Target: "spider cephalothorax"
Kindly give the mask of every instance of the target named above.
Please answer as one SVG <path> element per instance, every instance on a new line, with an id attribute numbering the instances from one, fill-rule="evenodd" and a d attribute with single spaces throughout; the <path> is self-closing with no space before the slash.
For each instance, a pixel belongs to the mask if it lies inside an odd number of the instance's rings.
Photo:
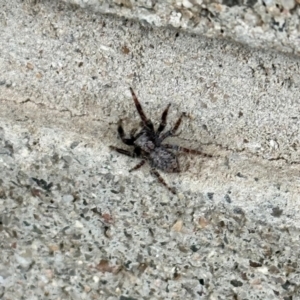
<path id="1" fill-rule="evenodd" d="M 176 145 L 162 143 L 167 137 L 174 136 L 180 125 L 184 113 L 182 113 L 172 129 L 165 131 L 167 116 L 170 105 L 170 103 L 162 113 L 160 124 L 156 131 L 151 120 L 147 118 L 132 88 L 130 88 L 131 93 L 137 110 L 142 120 L 142 128 L 136 133 L 131 131 L 130 137 L 126 136 L 122 126 L 122 122 L 120 119 L 118 126 L 118 133 L 122 141 L 127 145 L 134 147 L 132 152 L 112 146 L 110 147 L 118 152 L 134 158 L 138 157 L 142 159 L 137 165 L 130 170 L 130 172 L 139 168 L 144 165 L 147 160 L 151 168 L 151 173 L 156 176 L 161 183 L 165 186 L 174 194 L 176 193 L 174 188 L 169 187 L 160 175 L 157 170 L 158 169 L 168 173 L 180 172 L 180 168 L 177 156 L 178 151 L 196 154 L 200 154 L 206 156 L 210 156 L 199 151 L 181 147 Z"/>

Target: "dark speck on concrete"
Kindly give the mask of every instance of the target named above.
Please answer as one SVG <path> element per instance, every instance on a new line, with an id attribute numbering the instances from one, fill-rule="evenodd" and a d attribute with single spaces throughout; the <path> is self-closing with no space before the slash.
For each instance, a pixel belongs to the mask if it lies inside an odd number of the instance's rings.
<path id="1" fill-rule="evenodd" d="M 231 203 L 232 202 L 230 197 L 227 193 L 224 197 L 224 198 L 226 202 Z"/>
<path id="2" fill-rule="evenodd" d="M 274 217 L 280 217 L 282 214 L 283 210 L 278 207 L 276 207 L 272 209 L 272 211 L 271 215 Z"/>
<path id="3" fill-rule="evenodd" d="M 241 281 L 235 280 L 231 280 L 230 283 L 235 287 L 239 287 L 243 286 L 243 283 Z"/>
<path id="4" fill-rule="evenodd" d="M 213 200 L 214 193 L 210 192 L 208 194 L 207 192 L 207 197 L 211 200 Z"/>

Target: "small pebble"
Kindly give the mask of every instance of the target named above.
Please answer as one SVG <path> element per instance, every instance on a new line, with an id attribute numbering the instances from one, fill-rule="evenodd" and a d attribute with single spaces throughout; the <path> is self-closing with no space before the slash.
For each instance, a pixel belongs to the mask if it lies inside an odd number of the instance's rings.
<path id="1" fill-rule="evenodd" d="M 186 8 L 192 8 L 193 6 L 193 5 L 190 1 L 186 0 L 183 0 L 182 5 Z"/>
<path id="2" fill-rule="evenodd" d="M 83 228 L 84 227 L 82 223 L 77 220 L 75 222 L 75 228 Z"/>
<path id="3" fill-rule="evenodd" d="M 296 4 L 294 0 L 281 0 L 282 5 L 286 10 L 290 10 L 294 8 Z"/>
<path id="4" fill-rule="evenodd" d="M 63 196 L 63 201 L 66 202 L 70 202 L 74 200 L 74 197 L 72 195 L 68 194 Z"/>
<path id="5" fill-rule="evenodd" d="M 172 226 L 172 230 L 178 232 L 180 232 L 182 229 L 183 225 L 183 221 L 180 219 Z"/>

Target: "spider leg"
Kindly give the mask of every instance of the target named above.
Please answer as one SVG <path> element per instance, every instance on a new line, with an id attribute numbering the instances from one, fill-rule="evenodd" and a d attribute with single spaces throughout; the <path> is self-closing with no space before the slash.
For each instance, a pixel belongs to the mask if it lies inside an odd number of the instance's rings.
<path id="1" fill-rule="evenodd" d="M 131 139 L 132 138 L 134 138 L 134 136 L 138 129 L 137 128 L 133 128 L 130 132 Z"/>
<path id="2" fill-rule="evenodd" d="M 135 105 L 138 112 L 144 125 L 152 131 L 154 131 L 154 127 L 153 124 L 150 119 L 147 118 L 137 97 L 132 88 L 130 86 L 130 89 Z"/>
<path id="3" fill-rule="evenodd" d="M 161 121 L 156 133 L 159 135 L 165 128 L 166 126 L 166 122 L 169 108 L 171 104 L 170 105 L 170 102 L 164 111 L 161 117 Z"/>
<path id="4" fill-rule="evenodd" d="M 145 160 L 143 160 L 136 165 L 136 166 L 129 170 L 129 172 L 135 171 L 136 170 L 143 166 L 145 164 Z"/>
<path id="5" fill-rule="evenodd" d="M 185 117 L 186 113 L 182 113 L 181 115 L 175 124 L 172 130 L 171 130 L 173 135 L 174 133 L 175 135 L 175 133 L 178 129 L 181 123 L 183 117 L 184 115 Z"/>
<path id="6" fill-rule="evenodd" d="M 122 121 L 120 120 L 118 124 L 118 130 L 117 128 L 120 139 L 121 137 L 122 142 L 128 145 L 134 145 L 134 140 L 135 140 L 132 134 L 131 133 L 131 138 L 127 138 L 125 137 L 125 133 L 122 125 Z"/>
<path id="7" fill-rule="evenodd" d="M 173 188 L 169 187 L 165 181 L 158 172 L 159 171 L 154 170 L 156 169 L 151 169 L 151 171 L 150 171 L 152 175 L 156 176 L 160 183 L 162 184 L 169 190 L 174 194 L 176 194 L 176 192 L 175 188 Z"/>
<path id="8" fill-rule="evenodd" d="M 183 112 L 177 121 L 174 126 L 171 130 L 169 130 L 160 136 L 162 137 L 159 138 L 160 142 L 161 142 L 165 139 L 170 136 L 173 136 L 175 134 L 179 127 L 181 123 L 183 116 L 185 116 L 185 112 L 184 114 Z"/>
<path id="9" fill-rule="evenodd" d="M 174 150 L 179 152 L 183 152 L 187 153 L 200 155 L 204 157 L 213 157 L 212 155 L 204 153 L 201 151 L 187 148 L 176 145 L 168 144 L 163 144 L 164 147 L 168 149 Z"/>
<path id="10" fill-rule="evenodd" d="M 136 153 L 131 152 L 121 148 L 118 148 L 114 146 L 109 146 L 110 148 L 111 149 L 116 151 L 117 152 L 133 158 L 137 157 Z"/>

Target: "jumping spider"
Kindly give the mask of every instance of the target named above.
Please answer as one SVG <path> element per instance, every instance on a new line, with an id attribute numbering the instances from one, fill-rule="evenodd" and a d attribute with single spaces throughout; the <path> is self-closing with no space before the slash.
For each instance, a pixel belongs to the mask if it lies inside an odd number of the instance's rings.
<path id="1" fill-rule="evenodd" d="M 142 159 L 136 166 L 128 171 L 131 172 L 138 169 L 145 164 L 146 160 L 148 162 L 151 168 L 151 174 L 155 175 L 162 184 L 174 194 L 177 194 L 174 188 L 169 187 L 165 181 L 158 172 L 157 169 L 170 173 L 176 173 L 180 172 L 180 168 L 177 153 L 181 151 L 186 153 L 199 154 L 208 157 L 212 156 L 198 151 L 170 144 L 162 143 L 168 137 L 174 136 L 180 125 L 183 117 L 186 114 L 182 113 L 172 129 L 163 132 L 166 126 L 167 115 L 171 104 L 168 104 L 162 114 L 160 124 L 156 131 L 151 120 L 147 118 L 132 88 L 130 89 L 138 114 L 140 115 L 142 128 L 135 135 L 135 131 L 130 132 L 130 137 L 126 137 L 122 124 L 122 120 L 119 121 L 118 126 L 118 134 L 124 144 L 134 147 L 133 152 L 112 146 L 110 148 L 120 153 L 128 156 L 134 158 L 138 157 Z"/>

